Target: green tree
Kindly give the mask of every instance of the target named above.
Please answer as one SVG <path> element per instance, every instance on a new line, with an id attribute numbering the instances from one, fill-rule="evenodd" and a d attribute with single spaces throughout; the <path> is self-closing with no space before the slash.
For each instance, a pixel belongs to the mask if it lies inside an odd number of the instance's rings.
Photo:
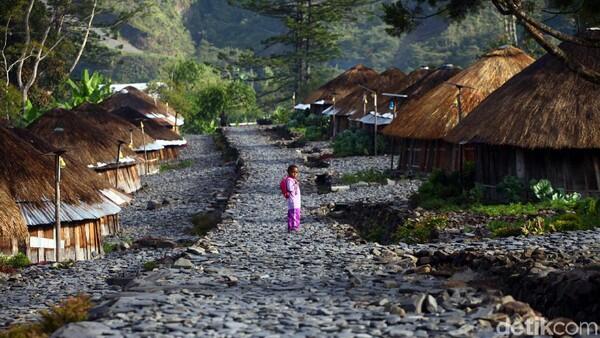
<path id="1" fill-rule="evenodd" d="M 279 93 L 278 100 L 282 101 L 291 96 L 292 91 L 303 95 L 307 90 L 307 84 L 312 76 L 311 70 L 324 64 L 340 55 L 341 50 L 338 43 L 340 36 L 333 28 L 335 24 L 349 17 L 352 10 L 367 2 L 363 0 L 326 0 L 322 1 L 308 0 L 287 1 L 277 0 L 229 0 L 230 3 L 266 16 L 280 20 L 285 28 L 284 33 L 265 39 L 263 43 L 269 55 L 262 57 L 250 56 L 245 61 L 250 64 L 264 68 L 268 67 L 272 70 L 273 76 L 263 76 L 260 80 L 276 80 L 276 85 L 260 94 L 265 95 Z"/>
<path id="2" fill-rule="evenodd" d="M 413 30 L 427 19 L 436 16 L 442 16 L 451 21 L 461 21 L 470 16 L 477 13 L 487 4 L 492 4 L 497 12 L 511 20 L 515 19 L 530 37 L 547 52 L 564 62 L 566 66 L 585 78 L 596 83 L 600 83 L 600 71 L 588 67 L 566 54 L 556 42 L 568 42 L 600 49 L 600 41 L 571 32 L 581 32 L 584 28 L 600 24 L 600 2 L 596 0 L 551 0 L 545 1 L 531 0 L 398 0 L 393 3 L 383 5 L 384 12 L 383 19 L 391 27 L 386 31 L 395 36 L 401 36 L 405 33 Z M 573 20 L 569 31 L 559 30 L 545 23 L 547 16 L 554 17 L 561 16 Z M 516 30 L 513 25 L 512 31 L 516 36 Z"/>
<path id="3" fill-rule="evenodd" d="M 89 71 L 85 69 L 81 80 L 76 82 L 71 79 L 67 79 L 66 83 L 71 90 L 67 98 L 62 102 L 58 103 L 59 106 L 63 108 L 70 109 L 74 108 L 86 102 L 93 103 L 99 103 L 109 96 L 111 95 L 110 85 L 111 81 L 103 76 L 99 73 L 95 72 L 90 76 Z"/>

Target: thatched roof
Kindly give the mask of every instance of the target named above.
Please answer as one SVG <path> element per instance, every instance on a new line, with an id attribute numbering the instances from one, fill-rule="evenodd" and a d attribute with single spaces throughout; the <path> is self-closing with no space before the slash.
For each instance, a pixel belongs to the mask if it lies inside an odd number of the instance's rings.
<path id="1" fill-rule="evenodd" d="M 27 227 L 18 207 L 3 179 L 0 179 L 0 239 L 17 238 L 15 239 L 24 240 L 27 238 Z"/>
<path id="2" fill-rule="evenodd" d="M 158 116 L 162 115 L 166 118 L 154 118 L 158 123 L 164 126 L 174 126 L 174 124 L 176 114 L 175 110 L 158 100 L 156 100 L 152 97 L 144 92 L 134 87 L 129 86 L 115 93 L 103 102 L 101 104 L 106 110 L 111 111 L 124 107 L 128 107 L 134 109 L 147 116 L 158 115 Z M 181 119 L 184 117 L 178 114 L 177 118 Z"/>
<path id="3" fill-rule="evenodd" d="M 427 68 L 420 68 L 401 78 L 395 78 L 399 80 L 390 79 L 383 81 L 382 82 L 378 89 L 378 108 L 383 104 L 389 104 L 389 98 L 382 95 L 384 93 L 398 93 L 403 91 L 420 80 L 432 71 Z M 364 109 L 359 109 L 350 115 L 349 119 L 354 120 L 359 120 L 365 116 Z M 374 110 L 373 99 L 369 98 L 369 103 L 367 106 L 367 114 Z"/>
<path id="4" fill-rule="evenodd" d="M 396 137 L 422 139 L 439 139 L 445 137 L 449 131 L 457 125 L 459 119 L 457 100 L 459 92 L 456 85 L 466 86 L 462 91 L 461 99 L 462 105 L 462 118 L 466 117 L 481 101 L 516 74 L 532 63 L 535 60 L 518 48 L 507 46 L 493 51 L 485 55 L 472 65 L 465 69 L 448 80 L 429 91 L 419 99 L 410 101 L 403 105 L 392 123 L 385 130 L 385 134 Z"/>
<path id="5" fill-rule="evenodd" d="M 54 157 L 50 155 L 45 155 L 30 144 L 24 141 L 8 129 L 0 126 L 0 158 L 0 181 L 4 183 L 13 198 L 18 202 L 24 202 L 39 203 L 54 200 L 54 188 L 55 172 Z M 68 164 L 63 171 L 61 186 L 61 198 L 65 203 L 79 204 L 80 202 L 91 203 L 102 202 L 98 191 L 106 186 L 98 180 L 92 180 L 82 179 L 82 169 Z"/>
<path id="6" fill-rule="evenodd" d="M 365 85 L 374 78 L 376 78 L 380 75 L 376 71 L 361 64 L 359 64 L 347 70 L 337 77 L 331 80 L 307 96 L 304 100 L 305 103 L 312 103 L 320 100 L 324 100 L 330 104 L 335 95 L 336 101 L 340 100 L 356 88 L 358 84 Z"/>
<path id="7" fill-rule="evenodd" d="M 147 117 L 142 113 L 135 109 L 128 107 L 122 107 L 112 111 L 110 113 L 118 116 L 138 126 L 140 125 L 140 121 L 143 122 L 144 128 L 145 133 L 151 137 L 156 140 L 172 141 L 177 140 L 182 140 L 181 136 L 169 129 L 159 124 L 155 119 L 151 119 Z"/>
<path id="8" fill-rule="evenodd" d="M 96 104 L 86 103 L 74 109 L 76 113 L 102 131 L 107 135 L 111 136 L 115 139 L 126 141 L 128 145 L 133 140 L 133 148 L 138 149 L 144 147 L 144 140 L 146 145 L 154 143 L 154 139 L 148 135 L 143 135 L 141 129 L 136 125 L 114 114 L 110 113 L 101 106 Z"/>
<path id="9" fill-rule="evenodd" d="M 551 55 L 545 55 L 506 83 L 486 99 L 448 135 L 447 139 L 453 142 L 475 142 L 499 145 L 509 145 L 527 148 L 600 148 L 600 85 L 589 82 L 568 69 L 561 61 Z M 564 42 L 561 47 L 567 54 L 588 67 L 600 71 L 600 48 L 588 48 Z"/>
<path id="10" fill-rule="evenodd" d="M 116 161 L 119 140 L 107 134 L 102 130 L 96 127 L 88 121 L 72 111 L 61 109 L 55 109 L 46 113 L 31 124 L 28 128 L 31 132 L 37 135 L 56 147 L 68 150 L 73 156 L 78 158 L 87 165 L 95 164 L 99 162 L 109 164 Z M 125 156 L 135 156 L 135 153 L 125 146 L 124 146 L 121 153 Z M 127 144 L 128 139 L 120 140 Z M 62 129 L 62 131 L 55 131 L 55 129 Z"/>
<path id="11" fill-rule="evenodd" d="M 367 91 L 363 88 L 358 86 L 342 99 L 336 102 L 335 107 L 330 108 L 335 110 L 335 115 L 340 116 L 347 116 L 357 111 L 364 111 L 364 96 Z M 396 68 L 391 68 L 379 74 L 379 76 L 371 78 L 368 83 L 364 84 L 366 87 L 379 92 L 380 88 L 386 87 L 395 82 L 399 82 L 406 78 L 406 76 L 403 72 Z M 373 106 L 373 102 L 367 102 L 367 108 Z M 372 101 L 372 99 L 367 100 Z"/>

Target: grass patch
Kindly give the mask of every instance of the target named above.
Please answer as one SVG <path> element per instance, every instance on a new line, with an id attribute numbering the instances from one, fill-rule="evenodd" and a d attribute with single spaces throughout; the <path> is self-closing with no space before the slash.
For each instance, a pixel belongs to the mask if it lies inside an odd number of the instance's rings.
<path id="1" fill-rule="evenodd" d="M 395 242 L 403 242 L 409 244 L 427 243 L 437 239 L 440 230 L 444 229 L 448 224 L 448 219 L 444 216 L 432 216 L 426 216 L 420 219 L 410 219 L 406 221 L 404 225 L 398 227 L 392 237 Z"/>
<path id="2" fill-rule="evenodd" d="M 5 331 L 0 333 L 0 337 L 23 338 L 35 337 L 37 338 L 48 337 L 60 328 L 70 323 L 88 320 L 89 312 L 92 306 L 92 303 L 89 296 L 85 295 L 80 295 L 70 298 L 58 305 L 53 307 L 49 310 L 45 310 L 40 313 L 41 318 L 38 322 L 27 324 L 19 324 L 11 326 Z"/>
<path id="3" fill-rule="evenodd" d="M 21 253 L 17 253 L 16 255 L 10 256 L 0 255 L 0 272 L 6 272 L 8 273 L 13 272 L 17 269 L 20 269 L 31 265 L 31 261 L 29 259 L 25 254 Z"/>
<path id="4" fill-rule="evenodd" d="M 360 182 L 370 182 L 385 183 L 389 175 L 385 172 L 373 169 L 369 169 L 367 170 L 361 171 L 351 174 L 344 174 L 341 179 L 343 184 L 354 184 Z"/>
<path id="5" fill-rule="evenodd" d="M 117 245 L 115 243 L 111 243 L 105 242 L 103 244 L 103 250 L 105 254 L 108 254 L 115 251 Z"/>
<path id="6" fill-rule="evenodd" d="M 188 168 L 192 166 L 193 164 L 193 160 L 190 159 L 179 161 L 175 163 L 169 163 L 161 164 L 160 167 L 160 172 L 164 172 L 170 170 L 175 170 Z"/>

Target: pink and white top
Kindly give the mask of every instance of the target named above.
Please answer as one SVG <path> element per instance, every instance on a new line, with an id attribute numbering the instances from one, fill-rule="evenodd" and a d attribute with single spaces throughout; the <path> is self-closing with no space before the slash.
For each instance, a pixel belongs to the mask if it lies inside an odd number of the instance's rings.
<path id="1" fill-rule="evenodd" d="M 288 210 L 295 209 L 301 209 L 301 198 L 300 185 L 298 180 L 288 176 L 286 179 L 286 185 L 289 196 L 287 200 L 288 202 Z"/>

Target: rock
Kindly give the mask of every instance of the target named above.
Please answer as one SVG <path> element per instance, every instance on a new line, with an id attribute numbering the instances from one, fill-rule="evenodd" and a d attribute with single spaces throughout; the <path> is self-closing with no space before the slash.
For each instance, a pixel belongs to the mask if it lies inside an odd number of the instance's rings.
<path id="1" fill-rule="evenodd" d="M 390 313 L 393 314 L 398 315 L 396 316 L 402 317 L 406 316 L 406 311 L 400 306 L 396 304 L 388 303 L 386 304 L 385 305 L 385 310 Z"/>
<path id="2" fill-rule="evenodd" d="M 163 204 L 159 202 L 154 200 L 151 200 L 147 202 L 146 210 L 155 210 L 161 207 L 162 205 Z"/>
<path id="3" fill-rule="evenodd" d="M 429 295 L 427 295 L 427 296 L 424 303 L 424 309 L 429 313 L 436 313 L 439 311 L 438 306 L 438 304 L 436 300 L 433 296 Z"/>
<path id="4" fill-rule="evenodd" d="M 346 191 L 350 189 L 350 186 L 346 185 L 339 185 L 337 186 L 331 186 L 331 191 L 334 192 L 341 192 Z"/>
<path id="5" fill-rule="evenodd" d="M 396 181 L 392 180 L 388 178 L 386 180 L 386 184 L 392 186 L 396 185 Z"/>
<path id="6" fill-rule="evenodd" d="M 201 256 L 206 254 L 206 250 L 205 249 L 200 247 L 192 246 L 193 247 L 188 247 L 186 250 L 187 253 L 198 256 Z"/>
<path id="7" fill-rule="evenodd" d="M 102 336 L 103 337 L 111 337 L 115 338 L 119 337 L 123 337 L 123 335 L 107 326 L 103 324 L 95 322 L 85 322 L 80 322 L 72 323 L 68 324 L 57 331 L 51 335 L 51 338 L 94 338 Z"/>
<path id="8" fill-rule="evenodd" d="M 176 268 L 186 269 L 190 269 L 194 267 L 194 264 L 189 260 L 185 258 L 181 257 L 174 262 L 173 267 Z"/>
<path id="9" fill-rule="evenodd" d="M 510 301 L 504 304 L 503 304 L 500 310 L 500 311 L 505 313 L 509 315 L 517 314 L 521 316 L 525 316 L 525 315 L 534 313 L 534 311 L 530 306 L 529 304 L 523 302 L 517 301 Z"/>
<path id="10" fill-rule="evenodd" d="M 177 243 L 171 240 L 166 239 L 162 238 L 146 237 L 134 241 L 133 245 L 138 248 L 173 248 L 177 247 Z"/>

